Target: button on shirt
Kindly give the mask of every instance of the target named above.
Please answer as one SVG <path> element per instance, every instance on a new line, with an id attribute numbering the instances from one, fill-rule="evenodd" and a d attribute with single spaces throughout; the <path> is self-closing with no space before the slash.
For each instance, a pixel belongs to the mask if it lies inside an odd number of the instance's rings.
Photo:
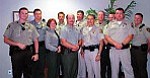
<path id="1" fill-rule="evenodd" d="M 120 22 L 119 20 L 119 22 L 115 20 L 113 21 L 108 24 L 108 28 L 106 29 L 105 34 L 109 36 L 114 40 L 120 43 L 122 43 L 125 39 L 126 38 L 128 37 L 126 36 L 133 34 L 134 36 L 135 32 L 133 28 L 132 28 L 130 23 L 124 20 Z"/>
<path id="2" fill-rule="evenodd" d="M 37 31 L 33 25 L 31 23 L 25 22 L 25 25 L 20 24 L 19 21 L 15 21 L 15 22 L 10 23 L 7 28 L 4 34 L 4 36 L 5 36 L 16 42 L 18 42 L 22 43 L 26 45 L 30 45 L 33 44 L 34 39 L 39 37 L 39 35 Z M 23 27 L 24 29 L 25 30 L 22 29 Z"/>
<path id="3" fill-rule="evenodd" d="M 46 32 L 45 39 L 45 43 L 46 47 L 48 50 L 56 52 L 57 50 L 59 39 L 55 32 L 55 30 L 48 29 Z"/>
<path id="4" fill-rule="evenodd" d="M 95 45 L 99 44 L 100 40 L 101 40 L 105 37 L 104 36 L 101 32 L 99 27 L 93 26 L 92 26 L 91 30 L 90 28 L 86 26 L 87 27 L 83 27 L 82 32 L 82 38 L 84 41 L 84 45 L 87 46 L 91 45 Z"/>
<path id="5" fill-rule="evenodd" d="M 61 29 L 62 30 L 65 25 L 65 22 L 61 24 L 59 21 L 56 27 L 56 31 L 58 34 L 59 36 L 60 34 Z"/>
<path id="6" fill-rule="evenodd" d="M 86 26 L 87 19 L 86 21 L 86 19 L 82 19 L 84 20 L 78 21 L 76 20 L 75 24 L 76 28 L 80 30 L 81 29 L 85 26 Z"/>
<path id="7" fill-rule="evenodd" d="M 143 24 L 139 24 L 141 25 L 135 27 L 134 25 L 135 35 L 132 41 L 132 44 L 136 46 L 141 46 L 141 44 L 147 44 L 148 40 L 150 37 L 150 32 L 146 31 L 148 30 L 146 29 L 150 27 L 144 26 L 142 28 L 138 28 Z"/>
<path id="8" fill-rule="evenodd" d="M 107 23 L 104 19 L 103 23 L 99 23 L 99 20 L 96 20 L 95 23 L 96 26 L 99 27 L 101 27 L 99 28 L 103 30 L 105 26 Z"/>
<path id="9" fill-rule="evenodd" d="M 40 35 L 38 40 L 40 41 L 44 41 L 44 37 L 46 33 L 46 30 L 49 28 L 47 27 L 45 22 L 41 21 L 38 23 L 34 20 L 30 22 L 30 23 L 34 25 L 37 30 L 39 34 Z"/>
<path id="10" fill-rule="evenodd" d="M 75 45 L 79 43 L 78 42 L 81 38 L 81 34 L 79 30 L 73 26 L 70 26 L 66 25 L 61 31 L 60 38 L 64 38 L 65 39 L 70 43 Z"/>

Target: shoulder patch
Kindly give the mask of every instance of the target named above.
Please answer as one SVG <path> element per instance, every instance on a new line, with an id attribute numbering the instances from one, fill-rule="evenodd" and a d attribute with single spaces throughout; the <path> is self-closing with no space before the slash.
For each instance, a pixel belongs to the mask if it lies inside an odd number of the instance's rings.
<path id="1" fill-rule="evenodd" d="M 6 29 L 9 29 L 10 27 L 10 25 L 8 25 Z"/>
<path id="2" fill-rule="evenodd" d="M 150 28 L 146 28 L 146 29 L 150 34 Z"/>

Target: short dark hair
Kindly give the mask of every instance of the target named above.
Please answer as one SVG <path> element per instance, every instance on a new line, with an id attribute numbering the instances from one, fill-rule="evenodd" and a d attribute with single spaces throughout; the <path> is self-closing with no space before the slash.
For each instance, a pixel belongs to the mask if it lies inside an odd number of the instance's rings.
<path id="1" fill-rule="evenodd" d="M 59 18 L 59 14 L 63 14 L 65 17 L 64 11 L 63 13 L 62 11 L 58 13 L 58 16 Z"/>
<path id="2" fill-rule="evenodd" d="M 37 11 L 43 12 L 39 9 L 37 8 L 35 9 L 34 9 L 33 13 L 35 13 Z"/>
<path id="3" fill-rule="evenodd" d="M 101 11 L 98 11 L 98 13 L 101 12 L 104 14 L 105 17 L 105 12 L 103 10 L 99 10 Z"/>
<path id="4" fill-rule="evenodd" d="M 23 7 L 19 9 L 19 14 L 21 11 L 22 10 L 27 10 L 27 11 L 29 10 L 25 7 Z"/>
<path id="5" fill-rule="evenodd" d="M 89 16 L 93 16 L 95 20 L 96 18 L 97 17 L 93 14 L 88 14 L 87 17 Z"/>
<path id="6" fill-rule="evenodd" d="M 141 13 L 137 13 L 134 15 L 140 15 L 143 19 L 143 14 Z"/>
<path id="7" fill-rule="evenodd" d="M 119 10 L 123 12 L 124 14 L 125 12 L 123 8 L 118 8 L 115 10 Z"/>
<path id="8" fill-rule="evenodd" d="M 77 13 L 82 13 L 84 16 L 84 11 L 82 10 L 78 10 Z"/>
<path id="9" fill-rule="evenodd" d="M 110 12 L 109 14 L 116 14 L 114 12 Z"/>
<path id="10" fill-rule="evenodd" d="M 53 20 L 57 26 L 57 23 L 55 19 L 54 18 L 50 18 L 47 23 L 48 28 L 50 24 Z"/>

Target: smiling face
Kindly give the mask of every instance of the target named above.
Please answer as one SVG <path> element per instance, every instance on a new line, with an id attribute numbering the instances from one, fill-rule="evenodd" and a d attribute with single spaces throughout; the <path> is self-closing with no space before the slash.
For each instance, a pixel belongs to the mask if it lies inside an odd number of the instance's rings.
<path id="1" fill-rule="evenodd" d="M 55 19 L 54 18 L 50 18 L 47 23 L 47 25 L 50 29 L 55 30 L 57 23 Z"/>
<path id="2" fill-rule="evenodd" d="M 73 26 L 75 21 L 75 18 L 73 14 L 68 14 L 67 17 L 67 24 L 71 26 Z"/>
<path id="3" fill-rule="evenodd" d="M 50 24 L 50 29 L 54 30 L 56 28 L 56 24 L 54 20 L 52 20 Z"/>
<path id="4" fill-rule="evenodd" d="M 41 20 L 42 18 L 42 12 L 40 11 L 35 11 L 34 16 L 36 20 Z"/>
<path id="5" fill-rule="evenodd" d="M 20 10 L 19 16 L 19 20 L 21 20 L 26 21 L 28 17 L 28 10 L 22 9 L 24 10 Z"/>
<path id="6" fill-rule="evenodd" d="M 60 23 L 63 23 L 65 18 L 64 14 L 60 14 L 62 13 L 58 14 L 58 19 Z"/>
<path id="7" fill-rule="evenodd" d="M 93 15 L 88 15 L 87 20 L 87 25 L 89 26 L 93 26 L 94 24 L 94 22 L 95 20 Z"/>
<path id="8" fill-rule="evenodd" d="M 77 14 L 77 20 L 80 21 L 83 19 L 84 15 L 80 12 L 78 13 Z"/>
<path id="9" fill-rule="evenodd" d="M 111 21 L 115 19 L 114 14 L 109 14 L 108 16 L 108 20 Z"/>
<path id="10" fill-rule="evenodd" d="M 98 13 L 98 19 L 99 21 L 103 21 L 105 17 L 105 16 L 104 12 L 100 11 Z"/>
<path id="11" fill-rule="evenodd" d="M 134 18 L 134 22 L 136 26 L 137 26 L 142 23 L 143 19 L 140 15 L 135 15 Z"/>
<path id="12" fill-rule="evenodd" d="M 115 15 L 116 20 L 118 21 L 122 21 L 123 20 L 125 15 L 124 14 L 122 10 L 116 10 Z"/>

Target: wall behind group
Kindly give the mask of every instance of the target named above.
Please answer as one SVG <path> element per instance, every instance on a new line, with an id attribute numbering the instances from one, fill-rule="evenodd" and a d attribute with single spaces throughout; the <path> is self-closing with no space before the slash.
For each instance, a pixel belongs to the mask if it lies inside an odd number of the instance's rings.
<path id="1" fill-rule="evenodd" d="M 42 10 L 43 14 L 43 18 L 46 19 L 53 18 L 57 19 L 57 14 L 59 11 L 63 11 L 65 14 L 70 13 L 76 14 L 76 11 L 80 9 L 85 11 L 89 9 L 90 8 L 97 10 L 95 11 L 102 10 L 103 10 L 108 7 L 109 1 L 110 0 L 1 0 L 0 3 L 0 12 L 1 10 L 0 17 L 0 52 L 0 78 L 11 78 L 11 75 L 8 75 L 8 70 L 11 70 L 11 64 L 9 54 L 8 56 L 9 46 L 5 44 L 4 45 L 3 38 L 3 34 L 8 24 L 9 23 L 13 21 L 12 11 L 18 11 L 19 8 L 24 6 L 28 8 L 30 10 L 28 11 L 32 11 L 36 8 L 40 8 Z M 142 12 L 144 15 L 144 23 L 146 23 L 146 25 L 150 25 L 149 18 L 150 20 L 150 7 L 148 3 L 150 3 L 150 0 L 143 0 L 145 1 L 140 0 L 136 0 L 137 4 L 137 5 L 133 11 L 136 12 Z M 117 6 L 115 7 L 121 7 L 125 8 L 131 1 L 132 0 L 117 0 L 116 4 Z"/>

